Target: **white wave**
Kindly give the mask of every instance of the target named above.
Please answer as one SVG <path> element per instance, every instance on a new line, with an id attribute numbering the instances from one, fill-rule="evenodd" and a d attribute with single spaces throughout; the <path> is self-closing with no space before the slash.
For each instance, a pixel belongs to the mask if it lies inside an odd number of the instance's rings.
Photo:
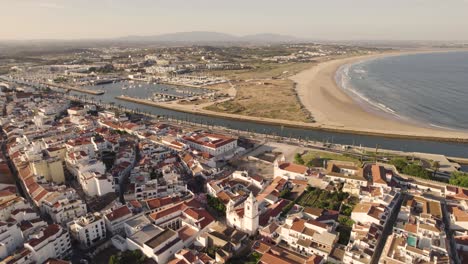
<path id="1" fill-rule="evenodd" d="M 349 75 L 349 69 L 351 65 L 343 65 L 337 72 L 336 80 L 339 87 L 349 94 L 352 97 L 356 100 L 367 103 L 369 106 L 393 116 L 400 119 L 408 119 L 404 117 L 397 114 L 395 110 L 381 103 L 375 102 L 354 88 L 350 83 L 351 78 Z"/>
<path id="2" fill-rule="evenodd" d="M 449 127 L 437 125 L 436 124 L 430 123 L 429 125 L 433 127 L 440 128 L 448 130 L 457 130 Z"/>

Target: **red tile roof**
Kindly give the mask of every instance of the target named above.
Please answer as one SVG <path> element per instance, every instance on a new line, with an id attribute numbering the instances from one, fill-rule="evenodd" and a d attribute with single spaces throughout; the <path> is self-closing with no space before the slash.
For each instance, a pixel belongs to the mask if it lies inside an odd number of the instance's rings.
<path id="1" fill-rule="evenodd" d="M 155 198 L 146 200 L 147 205 L 149 209 L 154 209 L 166 206 L 166 205 L 173 204 L 180 202 L 182 200 L 178 197 L 166 197 L 162 198 Z"/>
<path id="2" fill-rule="evenodd" d="M 36 246 L 50 237 L 58 233 L 61 229 L 61 227 L 60 226 L 56 224 L 53 224 L 48 226 L 41 232 L 43 232 L 43 236 L 39 238 L 30 239 L 28 243 L 33 247 L 35 247 Z"/>
<path id="3" fill-rule="evenodd" d="M 454 196 L 459 199 L 463 199 L 468 200 L 468 190 L 463 188 L 461 188 L 459 187 L 456 195 Z"/>
<path id="4" fill-rule="evenodd" d="M 237 139 L 226 136 L 219 134 L 200 133 L 202 134 L 198 134 L 190 136 L 184 136 L 183 138 L 184 140 L 192 142 L 196 144 L 201 145 L 212 148 L 218 148 L 234 141 Z M 208 141 L 204 141 L 202 140 L 206 138 L 210 138 L 212 140 Z"/>
<path id="5" fill-rule="evenodd" d="M 107 214 L 106 213 L 106 217 L 109 221 L 113 221 L 123 217 L 127 215 L 131 215 L 132 213 L 129 208 L 125 205 L 121 207 L 116 209 L 111 212 Z"/>
<path id="6" fill-rule="evenodd" d="M 181 203 L 163 210 L 150 214 L 149 217 L 154 220 L 160 219 L 161 218 L 172 214 L 180 211 L 184 209 L 185 208 L 185 204 Z"/>
<path id="7" fill-rule="evenodd" d="M 380 166 L 376 164 L 373 164 L 371 168 L 371 171 L 374 183 L 385 184 L 387 183 L 385 179 L 385 171 L 384 167 Z"/>
<path id="8" fill-rule="evenodd" d="M 11 196 L 11 195 L 15 195 L 15 193 L 14 193 L 9 190 L 1 190 L 0 193 L 0 197 Z"/>
<path id="9" fill-rule="evenodd" d="M 41 199 L 45 197 L 49 192 L 48 191 L 44 189 L 45 190 L 42 190 L 39 194 L 34 197 L 34 200 L 37 202 L 41 201 Z"/>
<path id="10" fill-rule="evenodd" d="M 456 243 L 456 244 L 465 245 L 463 246 L 468 246 L 468 236 L 455 236 L 454 239 Z"/>
<path id="11" fill-rule="evenodd" d="M 215 221 L 214 217 L 207 211 L 204 209 L 197 209 L 189 208 L 185 210 L 184 213 L 189 216 L 193 219 L 199 224 L 202 229 L 206 227 L 208 225 Z"/>
<path id="12" fill-rule="evenodd" d="M 280 256 L 279 255 L 275 255 L 269 252 L 265 252 L 267 253 L 263 254 L 258 263 L 263 264 L 290 264 L 292 263 L 284 259 Z"/>
<path id="13" fill-rule="evenodd" d="M 295 219 L 292 224 L 291 229 L 297 232 L 300 232 L 301 233 L 304 229 L 305 226 L 304 225 L 306 221 L 307 220 L 301 219 Z"/>
<path id="14" fill-rule="evenodd" d="M 30 194 L 34 193 L 36 190 L 40 188 L 40 186 L 36 183 L 35 182 L 27 186 L 28 190 Z"/>
<path id="15" fill-rule="evenodd" d="M 129 204 L 135 208 L 142 208 L 142 206 L 140 202 L 136 200 L 132 200 L 128 203 L 131 203 Z"/>
<path id="16" fill-rule="evenodd" d="M 275 218 L 276 217 L 280 215 L 284 207 L 286 207 L 289 203 L 289 201 L 282 199 L 276 203 L 272 205 L 270 205 L 266 211 L 260 217 L 259 222 L 260 226 L 264 226 L 267 225 L 271 217 Z"/>
<path id="17" fill-rule="evenodd" d="M 308 170 L 309 169 L 305 166 L 292 163 L 284 162 L 286 163 L 283 163 L 279 164 L 279 168 L 283 170 L 289 171 L 295 173 L 302 174 L 306 174 Z"/>

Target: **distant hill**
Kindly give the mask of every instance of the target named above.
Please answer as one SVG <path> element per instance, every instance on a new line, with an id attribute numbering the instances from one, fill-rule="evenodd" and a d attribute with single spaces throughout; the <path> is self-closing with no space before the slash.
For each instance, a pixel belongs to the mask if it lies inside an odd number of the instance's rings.
<path id="1" fill-rule="evenodd" d="M 284 35 L 267 33 L 262 33 L 264 34 L 259 34 L 249 35 L 241 37 L 243 40 L 251 42 L 273 42 L 271 43 L 280 42 L 290 42 L 297 41 L 301 40 L 293 36 Z"/>
<path id="2" fill-rule="evenodd" d="M 242 36 L 236 36 L 234 35 L 216 32 L 202 31 L 194 31 L 192 32 L 182 32 L 148 36 L 128 36 L 117 39 L 122 41 L 137 42 L 165 42 L 196 43 L 211 43 L 215 42 L 220 43 L 284 43 L 296 41 L 300 41 L 296 37 L 284 35 L 267 33 Z"/>

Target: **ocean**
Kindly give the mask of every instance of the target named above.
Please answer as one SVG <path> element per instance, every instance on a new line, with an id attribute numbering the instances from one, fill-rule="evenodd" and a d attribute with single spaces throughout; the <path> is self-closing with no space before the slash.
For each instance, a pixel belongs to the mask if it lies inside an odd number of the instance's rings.
<path id="1" fill-rule="evenodd" d="M 343 66 L 337 71 L 336 80 L 339 86 L 367 110 L 381 115 L 385 118 L 394 118 L 408 122 L 417 123 L 423 126 L 468 131 L 468 52 L 462 51 L 455 52 L 433 53 L 425 53 L 377 58 Z"/>

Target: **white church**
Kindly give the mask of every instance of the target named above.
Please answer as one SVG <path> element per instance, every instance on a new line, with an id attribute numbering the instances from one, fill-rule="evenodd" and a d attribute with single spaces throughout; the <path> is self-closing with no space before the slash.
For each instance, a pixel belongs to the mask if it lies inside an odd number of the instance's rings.
<path id="1" fill-rule="evenodd" d="M 234 227 L 238 230 L 248 233 L 249 235 L 253 235 L 256 233 L 259 226 L 259 216 L 258 203 L 252 192 L 251 192 L 248 198 L 244 202 L 243 207 L 235 208 L 234 202 L 231 199 L 229 202 L 226 209 L 226 214 L 227 224 L 232 227 Z"/>

